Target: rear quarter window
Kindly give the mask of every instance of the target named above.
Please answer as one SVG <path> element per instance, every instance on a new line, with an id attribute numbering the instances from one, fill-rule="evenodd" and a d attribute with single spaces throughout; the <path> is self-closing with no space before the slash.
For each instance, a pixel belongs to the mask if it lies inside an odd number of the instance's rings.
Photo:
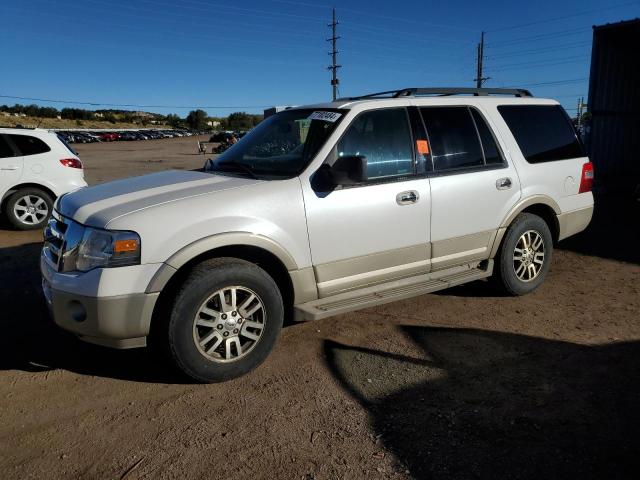
<path id="1" fill-rule="evenodd" d="M 12 134 L 8 136 L 18 149 L 23 156 L 35 155 L 48 152 L 52 149 L 44 142 L 35 136 Z"/>
<path id="2" fill-rule="evenodd" d="M 585 154 L 567 115 L 560 105 L 504 105 L 497 108 L 512 133 L 525 159 L 530 163 L 539 163 L 584 157 Z"/>

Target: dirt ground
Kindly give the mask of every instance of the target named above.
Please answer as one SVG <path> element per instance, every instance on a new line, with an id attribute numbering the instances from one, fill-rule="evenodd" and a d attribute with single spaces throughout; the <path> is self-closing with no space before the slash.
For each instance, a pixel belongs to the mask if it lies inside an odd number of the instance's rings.
<path id="1" fill-rule="evenodd" d="M 484 281 L 316 322 L 286 326 L 274 352 L 259 369 L 242 378 L 220 385 L 190 385 L 145 350 L 116 351 L 85 344 L 51 326 L 40 292 L 38 266 L 41 232 L 21 233 L 0 226 L 0 471 L 5 479 L 50 478 L 118 479 L 157 478 L 397 479 L 412 478 L 614 479 L 637 478 L 640 464 L 640 204 L 634 199 L 598 197 L 594 221 L 587 231 L 558 245 L 547 282 L 535 293 L 521 298 L 503 297 Z M 196 154 L 196 138 L 78 145 L 90 183 L 170 168 L 199 168 L 204 158 Z"/>

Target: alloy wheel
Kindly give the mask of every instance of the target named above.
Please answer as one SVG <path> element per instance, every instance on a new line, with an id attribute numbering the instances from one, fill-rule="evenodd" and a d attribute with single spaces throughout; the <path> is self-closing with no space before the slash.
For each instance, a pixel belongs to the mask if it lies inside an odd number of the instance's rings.
<path id="1" fill-rule="evenodd" d="M 520 236 L 514 250 L 513 257 L 513 264 L 516 275 L 518 279 L 524 282 L 529 282 L 535 279 L 540 273 L 544 264 L 545 252 L 545 247 L 543 238 L 536 230 L 528 230 Z"/>
<path id="2" fill-rule="evenodd" d="M 16 218 L 21 222 L 27 225 L 37 225 L 47 218 L 49 212 L 49 208 L 46 201 L 39 196 L 30 194 L 22 197 L 14 204 L 13 211 Z"/>
<path id="3" fill-rule="evenodd" d="M 263 302 L 257 294 L 248 288 L 239 286 L 230 286 L 218 290 L 203 303 L 196 314 L 193 325 L 193 336 L 197 349 L 208 359 L 215 362 L 234 362 L 250 353 L 260 340 L 264 331 L 267 318 Z"/>

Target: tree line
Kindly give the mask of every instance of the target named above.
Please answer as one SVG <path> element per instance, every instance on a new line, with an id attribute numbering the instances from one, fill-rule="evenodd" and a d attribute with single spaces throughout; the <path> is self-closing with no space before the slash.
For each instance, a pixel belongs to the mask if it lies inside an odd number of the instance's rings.
<path id="1" fill-rule="evenodd" d="M 184 118 L 172 113 L 167 115 L 152 113 L 110 109 L 104 110 L 90 110 L 78 108 L 63 108 L 59 110 L 54 107 L 16 104 L 12 106 L 6 105 L 0 105 L 0 112 L 23 114 L 31 117 L 50 118 L 58 118 L 73 120 L 101 120 L 113 123 L 121 122 L 146 124 L 151 120 L 169 125 L 175 128 L 189 128 L 199 130 L 213 129 L 236 130 L 248 130 L 258 124 L 264 117 L 260 114 L 251 114 L 244 112 L 235 112 L 226 117 L 210 117 L 206 111 L 200 109 L 192 111 Z M 219 122 L 219 126 L 209 126 L 207 122 Z"/>

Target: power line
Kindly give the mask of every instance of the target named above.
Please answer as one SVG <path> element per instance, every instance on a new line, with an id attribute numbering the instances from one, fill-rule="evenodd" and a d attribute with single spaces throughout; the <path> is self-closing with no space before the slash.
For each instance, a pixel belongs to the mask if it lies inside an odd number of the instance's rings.
<path id="1" fill-rule="evenodd" d="M 452 25 L 437 24 L 426 22 L 422 20 L 416 20 L 397 17 L 374 13 L 367 11 L 359 10 L 343 7 L 341 7 L 341 11 L 344 11 L 354 13 L 360 16 L 367 16 L 382 19 L 414 24 L 423 27 L 427 26 L 430 27 L 435 27 L 449 29 L 461 30 L 469 32 L 472 32 L 476 30 L 451 24 Z M 300 2 L 288 0 L 270 0 L 273 2 L 307 7 L 322 8 L 329 8 L 329 5 L 321 5 L 304 2 Z"/>
<path id="2" fill-rule="evenodd" d="M 520 66 L 533 67 L 551 65 L 555 65 L 568 62 L 569 61 L 586 60 L 584 59 L 590 58 L 588 56 L 580 55 L 578 56 L 572 56 L 560 58 L 549 59 L 534 61 L 516 63 L 512 64 L 502 65 L 497 66 L 497 68 L 492 68 L 491 71 L 500 71 L 514 67 L 522 67 Z"/>
<path id="3" fill-rule="evenodd" d="M 545 82 L 535 83 L 523 84 L 512 86 L 512 88 L 528 87 L 541 86 L 550 86 L 565 85 L 583 82 L 584 81 L 589 80 L 588 76 L 583 78 L 570 79 Z"/>
<path id="4" fill-rule="evenodd" d="M 527 54 L 548 53 L 550 48 L 556 49 L 560 49 L 564 48 L 569 49 L 587 46 L 590 46 L 592 42 L 590 40 L 585 42 L 577 42 L 572 43 L 549 46 L 543 48 L 527 49 L 514 51 L 501 54 L 493 55 L 486 56 L 486 58 L 491 59 L 506 58 L 516 56 L 520 56 L 523 54 Z"/>
<path id="5" fill-rule="evenodd" d="M 252 105 L 218 106 L 212 106 L 192 105 L 188 106 L 172 105 L 153 105 L 131 104 L 104 103 L 100 102 L 74 101 L 69 100 L 51 99 L 6 95 L 0 95 L 0 98 L 7 98 L 17 100 L 23 100 L 74 105 L 79 105 L 111 107 L 153 108 L 174 109 L 218 109 L 267 108 L 271 105 Z"/>
<path id="6" fill-rule="evenodd" d="M 488 31 L 493 32 L 503 31 L 531 26 L 549 22 L 567 19 L 589 14 L 590 13 L 601 12 L 605 10 L 609 10 L 637 4 L 640 3 L 638 0 L 634 1 L 621 4 L 614 5 L 607 7 L 600 7 L 596 9 L 587 10 L 563 16 L 555 17 L 522 24 L 509 26 L 490 30 Z"/>
<path id="7" fill-rule="evenodd" d="M 491 42 L 486 44 L 492 47 L 496 45 L 500 47 L 508 46 L 520 43 L 525 43 L 532 40 L 538 40 L 548 38 L 556 38 L 560 37 L 573 35 L 579 33 L 590 31 L 592 29 L 589 27 L 580 27 L 573 29 L 560 31 L 521 37 L 514 39 Z"/>

